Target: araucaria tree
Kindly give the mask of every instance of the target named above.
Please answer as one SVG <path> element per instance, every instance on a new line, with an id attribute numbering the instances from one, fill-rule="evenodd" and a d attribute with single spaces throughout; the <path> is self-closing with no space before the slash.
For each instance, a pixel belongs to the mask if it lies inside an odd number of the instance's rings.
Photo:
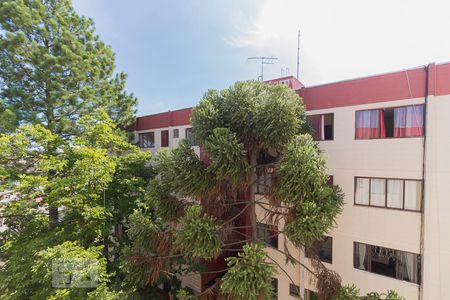
<path id="1" fill-rule="evenodd" d="M 283 85 L 270 85 L 259 82 L 239 82 L 229 88 L 221 91 L 210 90 L 193 110 L 191 121 L 195 138 L 204 153 L 199 159 L 188 141 L 183 141 L 178 148 L 157 154 L 154 163 L 159 176 L 151 182 L 144 209 L 137 210 L 131 220 L 131 231 L 139 234 L 131 235 L 132 241 L 130 260 L 141 284 L 153 283 L 161 277 L 174 276 L 174 259 L 182 257 L 179 265 L 184 271 L 203 270 L 196 267 L 213 259 L 225 258 L 227 265 L 224 270 L 217 271 L 216 276 L 222 276 L 213 287 L 220 287 L 220 294 L 231 299 L 268 299 L 272 296 L 271 278 L 277 266 L 264 253 L 264 242 L 257 234 L 257 209 L 269 212 L 268 222 L 278 226 L 278 234 L 284 233 L 295 246 L 301 248 L 321 239 L 332 228 L 343 205 L 343 196 L 339 187 L 327 185 L 326 159 L 305 128 L 305 111 L 300 98 L 295 92 Z M 339 276 L 320 267 L 313 271 L 326 292 L 340 287 Z M 272 178 L 265 181 L 264 198 L 255 196 L 257 185 L 262 185 L 257 173 Z M 287 259 L 293 263 L 301 263 L 287 253 Z M 326 285 L 330 278 L 335 279 L 334 286 Z M 149 237 L 143 240 L 139 236 Z"/>

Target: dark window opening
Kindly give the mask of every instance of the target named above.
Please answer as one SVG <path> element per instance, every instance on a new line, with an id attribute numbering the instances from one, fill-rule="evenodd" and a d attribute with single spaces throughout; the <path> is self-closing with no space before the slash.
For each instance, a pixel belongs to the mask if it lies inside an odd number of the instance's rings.
<path id="1" fill-rule="evenodd" d="M 386 108 L 388 109 L 384 109 L 384 119 L 385 129 L 386 133 L 385 134 L 387 138 L 392 137 L 394 137 L 394 109 L 392 108 Z"/>
<path id="2" fill-rule="evenodd" d="M 278 248 L 278 231 L 277 227 L 272 225 L 261 223 L 257 223 L 257 238 L 266 244 L 266 245 L 270 246 L 274 248 Z"/>
<path id="3" fill-rule="evenodd" d="M 312 258 L 316 256 L 322 261 L 328 263 L 332 264 L 332 237 L 326 237 L 321 241 L 317 241 L 313 243 L 310 247 L 306 248 L 305 256 L 309 258 Z"/>
<path id="4" fill-rule="evenodd" d="M 256 194 L 263 195 L 270 192 L 270 189 L 272 185 L 272 176 L 274 169 L 274 165 L 278 161 L 278 157 L 276 153 L 261 152 L 257 160 L 258 167 L 256 169 L 257 180 L 256 189 Z"/>
<path id="5" fill-rule="evenodd" d="M 327 114 L 325 115 L 324 116 L 324 140 L 333 140 L 334 138 L 334 115 L 332 114 Z"/>
<path id="6" fill-rule="evenodd" d="M 155 142 L 154 137 L 154 132 L 148 132 L 146 133 L 140 133 L 139 136 L 139 144 L 141 148 L 152 148 L 155 146 L 154 143 Z"/>
<path id="7" fill-rule="evenodd" d="M 329 175 L 328 177 L 327 184 L 329 187 L 333 187 L 334 182 L 334 178 L 333 175 Z"/>
<path id="8" fill-rule="evenodd" d="M 307 120 L 312 130 L 312 134 L 315 140 L 320 140 L 318 141 L 327 140 L 334 140 L 334 114 L 332 113 L 330 114 L 324 114 L 307 116 Z"/>
<path id="9" fill-rule="evenodd" d="M 186 128 L 185 132 L 185 136 L 188 141 L 189 141 L 192 146 L 198 146 L 198 144 L 194 134 L 192 128 Z"/>
<path id="10" fill-rule="evenodd" d="M 173 138 L 179 138 L 179 129 L 173 129 Z"/>
<path id="11" fill-rule="evenodd" d="M 274 293 L 275 296 L 278 297 L 278 279 L 276 278 L 272 278 L 271 281 L 271 283 Z"/>
<path id="12" fill-rule="evenodd" d="M 169 147 L 169 132 L 168 130 L 165 130 L 161 131 L 161 147 Z"/>
<path id="13" fill-rule="evenodd" d="M 421 280 L 421 256 L 417 254 L 407 252 L 388 248 L 360 243 L 354 242 L 354 267 L 358 269 L 386 276 L 397 279 L 420 284 Z"/>
<path id="14" fill-rule="evenodd" d="M 317 293 L 309 290 L 305 289 L 305 300 L 318 300 L 319 298 Z"/>
<path id="15" fill-rule="evenodd" d="M 300 296 L 300 290 L 299 286 L 295 285 L 291 283 L 289 285 L 289 293 L 291 296 L 298 297 Z"/>

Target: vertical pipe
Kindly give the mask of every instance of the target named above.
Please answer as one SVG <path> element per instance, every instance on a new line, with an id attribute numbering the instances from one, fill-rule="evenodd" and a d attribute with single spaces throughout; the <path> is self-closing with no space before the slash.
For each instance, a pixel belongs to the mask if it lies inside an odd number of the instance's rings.
<path id="1" fill-rule="evenodd" d="M 421 261 L 421 274 L 420 272 L 421 283 L 419 287 L 419 295 L 418 300 L 423 299 L 423 281 L 424 259 L 424 236 L 425 230 L 424 226 L 425 216 L 425 204 L 424 206 L 425 198 L 425 190 L 426 186 L 425 182 L 426 170 L 426 148 L 427 126 L 427 117 L 428 95 L 429 89 L 428 91 L 429 79 L 429 64 L 425 68 L 425 94 L 424 101 L 423 134 L 423 151 L 422 174 L 422 184 L 421 221 L 420 243 Z"/>

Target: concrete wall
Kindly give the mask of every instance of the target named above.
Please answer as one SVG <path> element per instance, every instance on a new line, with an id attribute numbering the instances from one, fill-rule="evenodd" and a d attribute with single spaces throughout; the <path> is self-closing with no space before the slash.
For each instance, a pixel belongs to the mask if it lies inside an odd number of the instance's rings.
<path id="1" fill-rule="evenodd" d="M 150 151 L 154 154 L 161 149 L 166 149 L 166 147 L 161 147 L 161 132 L 165 130 L 169 131 L 169 148 L 176 148 L 179 144 L 181 140 L 186 138 L 185 132 L 187 128 L 191 128 L 191 125 L 182 125 L 176 126 L 165 127 L 153 129 L 134 131 L 134 142 L 138 144 L 139 142 L 139 133 L 154 132 L 155 140 L 155 148 L 141 148 L 145 151 Z M 173 138 L 173 133 L 174 129 L 179 129 L 179 134 L 178 138 Z M 194 146 L 194 149 L 198 156 L 200 154 L 200 150 L 198 146 Z"/>
<path id="2" fill-rule="evenodd" d="M 424 103 L 424 98 L 406 100 L 384 102 L 370 104 L 309 111 L 308 114 L 334 113 L 334 140 L 319 142 L 321 149 L 327 154 L 327 166 L 334 179 L 334 184 L 340 185 L 345 194 L 345 205 L 343 213 L 337 219 L 337 227 L 328 234 L 333 238 L 333 263 L 325 265 L 341 274 L 344 283 L 354 283 L 365 293 L 373 291 L 384 292 L 388 289 L 394 289 L 407 299 L 419 299 L 419 285 L 353 268 L 353 242 L 360 242 L 419 254 L 421 249 L 421 213 L 383 208 L 358 206 L 354 205 L 354 176 L 414 179 L 422 179 L 423 157 L 423 138 L 393 138 L 366 140 L 355 140 L 355 114 L 356 110 L 393 107 Z M 303 272 L 306 276 L 302 280 L 307 289 L 315 290 L 314 284 L 307 272 Z M 445 299 L 443 298 L 423 298 L 427 299 Z"/>
<path id="3" fill-rule="evenodd" d="M 425 190 L 424 221 L 424 243 L 423 274 L 423 295 L 422 299 L 450 299 L 450 196 L 449 188 L 450 170 L 450 119 L 448 115 L 450 112 L 450 95 L 443 96 L 429 96 L 427 107 L 426 156 Z"/>

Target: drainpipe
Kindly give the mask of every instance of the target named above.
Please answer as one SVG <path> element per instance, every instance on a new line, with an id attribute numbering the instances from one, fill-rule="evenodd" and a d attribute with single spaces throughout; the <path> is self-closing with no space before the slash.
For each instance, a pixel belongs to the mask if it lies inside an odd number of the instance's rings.
<path id="1" fill-rule="evenodd" d="M 425 186 L 426 166 L 426 149 L 427 127 L 427 122 L 428 100 L 428 96 L 429 88 L 428 90 L 429 80 L 429 64 L 425 68 L 425 81 L 424 114 L 424 119 L 423 130 L 424 134 L 423 143 L 423 153 L 422 174 L 422 178 L 423 184 L 422 188 L 421 221 L 420 244 L 421 262 L 421 283 L 419 287 L 419 294 L 418 298 L 419 300 L 423 299 L 423 282 L 424 260 L 424 240 L 425 230 L 424 226 L 425 220 L 425 192 L 426 184 Z"/>

